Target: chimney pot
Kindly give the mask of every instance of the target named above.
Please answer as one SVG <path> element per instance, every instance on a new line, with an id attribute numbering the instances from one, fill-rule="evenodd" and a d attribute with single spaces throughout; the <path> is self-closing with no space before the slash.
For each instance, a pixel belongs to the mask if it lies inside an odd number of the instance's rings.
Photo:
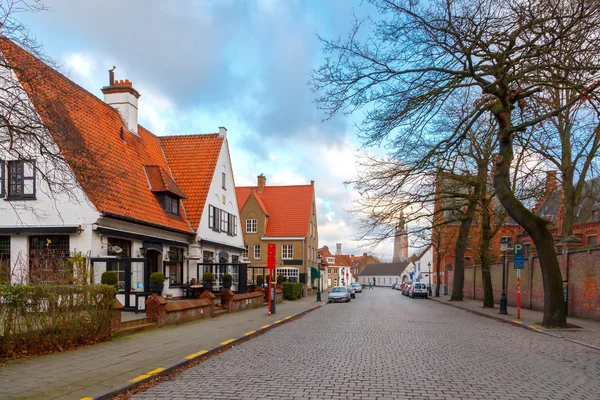
<path id="1" fill-rule="evenodd" d="M 137 135 L 138 127 L 138 99 L 140 95 L 133 87 L 132 83 L 128 79 L 124 80 L 114 80 L 114 69 L 117 67 L 113 67 L 113 69 L 109 71 L 109 81 L 110 85 L 101 89 L 104 95 L 104 101 L 118 111 L 124 123 L 127 127 L 129 131 Z"/>

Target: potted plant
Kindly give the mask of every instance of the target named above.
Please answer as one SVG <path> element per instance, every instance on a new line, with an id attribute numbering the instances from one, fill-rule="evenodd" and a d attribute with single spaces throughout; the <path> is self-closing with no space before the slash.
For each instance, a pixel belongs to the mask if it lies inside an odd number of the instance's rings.
<path id="1" fill-rule="evenodd" d="M 210 272 L 205 272 L 203 275 L 203 288 L 206 290 L 212 290 L 212 284 L 214 280 L 214 275 Z"/>
<path id="2" fill-rule="evenodd" d="M 256 279 L 257 283 L 258 286 L 263 287 L 264 283 L 264 279 L 263 275 L 257 275 Z"/>
<path id="3" fill-rule="evenodd" d="M 117 287 L 118 281 L 118 275 L 116 271 L 106 271 L 102 273 L 101 278 L 101 284 L 105 284 L 108 285 L 113 286 L 118 289 Z"/>
<path id="4" fill-rule="evenodd" d="M 232 275 L 227 273 L 223 275 L 223 284 L 224 288 L 229 289 L 231 288 L 232 284 L 232 279 L 233 279 Z"/>
<path id="5" fill-rule="evenodd" d="M 285 278 L 283 274 L 279 274 L 277 277 L 277 283 L 281 285 L 283 282 Z"/>
<path id="6" fill-rule="evenodd" d="M 159 272 L 154 272 L 150 275 L 149 280 L 150 292 L 155 293 L 159 295 L 162 293 L 164 286 L 164 282 L 166 279 L 163 273 Z"/>

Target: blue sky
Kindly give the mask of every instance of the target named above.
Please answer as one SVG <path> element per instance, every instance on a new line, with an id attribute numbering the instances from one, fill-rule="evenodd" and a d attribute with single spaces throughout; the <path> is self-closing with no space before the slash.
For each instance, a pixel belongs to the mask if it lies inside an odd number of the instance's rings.
<path id="1" fill-rule="evenodd" d="M 315 96 L 307 86 L 310 71 L 324 61 L 316 33 L 329 38 L 345 36 L 350 28 L 354 13 L 360 16 L 374 14 L 373 9 L 357 0 L 261 0 L 175 1 L 141 0 L 118 1 L 112 0 L 44 0 L 50 11 L 20 17 L 44 46 L 46 54 L 62 65 L 61 72 L 100 98 L 100 88 L 108 83 L 108 69 L 115 65 L 115 79 L 129 79 L 140 93 L 139 123 L 159 135 L 217 132 L 219 126 L 227 127 L 236 185 L 256 185 L 256 175 L 265 173 L 268 184 L 306 184 L 315 179 L 319 225 L 319 244 L 335 248 L 335 243 L 342 242 L 344 253 L 361 253 L 365 250 L 353 239 L 358 236 L 357 223 L 346 210 L 352 208 L 353 189 L 342 184 L 357 174 L 355 160 L 358 143 L 352 120 L 342 116 L 323 122 L 324 115 L 313 102 Z M 389 243 L 374 250 L 374 255 L 391 257 L 391 249 Z"/>

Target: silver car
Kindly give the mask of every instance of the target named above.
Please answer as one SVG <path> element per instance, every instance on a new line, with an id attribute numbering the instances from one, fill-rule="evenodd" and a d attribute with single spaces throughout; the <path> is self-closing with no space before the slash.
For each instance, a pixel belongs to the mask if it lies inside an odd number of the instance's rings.
<path id="1" fill-rule="evenodd" d="M 347 288 L 348 287 L 342 286 L 337 286 L 332 289 L 328 296 L 328 301 L 329 303 L 334 302 L 349 302 L 350 300 L 350 293 Z"/>
<path id="2" fill-rule="evenodd" d="M 362 293 L 362 286 L 361 284 L 357 282 L 353 282 L 351 285 L 357 293 Z"/>

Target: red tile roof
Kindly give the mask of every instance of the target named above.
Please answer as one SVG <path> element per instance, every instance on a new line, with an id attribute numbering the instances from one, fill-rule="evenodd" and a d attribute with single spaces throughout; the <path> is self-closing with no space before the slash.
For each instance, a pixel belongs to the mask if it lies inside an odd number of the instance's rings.
<path id="1" fill-rule="evenodd" d="M 188 198 L 183 201 L 192 226 L 197 230 L 201 217 L 224 139 L 217 134 L 202 134 L 196 135 L 165 136 L 159 138 L 172 172 L 177 182 Z"/>
<path id="2" fill-rule="evenodd" d="M 262 200 L 264 207 L 270 216 L 267 220 L 267 224 L 265 236 L 272 237 L 299 237 L 308 236 L 311 213 L 314 196 L 314 185 L 296 185 L 294 186 L 265 186 L 263 193 L 258 193 L 257 187 L 236 187 L 237 198 L 240 211 L 246 203 L 250 195 L 252 189 L 254 189 L 254 194 L 261 203 Z"/>
<path id="3" fill-rule="evenodd" d="M 151 190 L 143 166 L 154 165 L 165 171 L 170 171 L 158 138 L 143 127 L 138 127 L 138 136 L 129 132 L 118 111 L 6 39 L 0 39 L 0 49 L 11 65 L 48 129 L 90 200 L 99 211 L 182 231 L 193 232 L 186 218 L 166 213 Z M 105 178 L 103 184 L 98 184 L 98 177 Z"/>

